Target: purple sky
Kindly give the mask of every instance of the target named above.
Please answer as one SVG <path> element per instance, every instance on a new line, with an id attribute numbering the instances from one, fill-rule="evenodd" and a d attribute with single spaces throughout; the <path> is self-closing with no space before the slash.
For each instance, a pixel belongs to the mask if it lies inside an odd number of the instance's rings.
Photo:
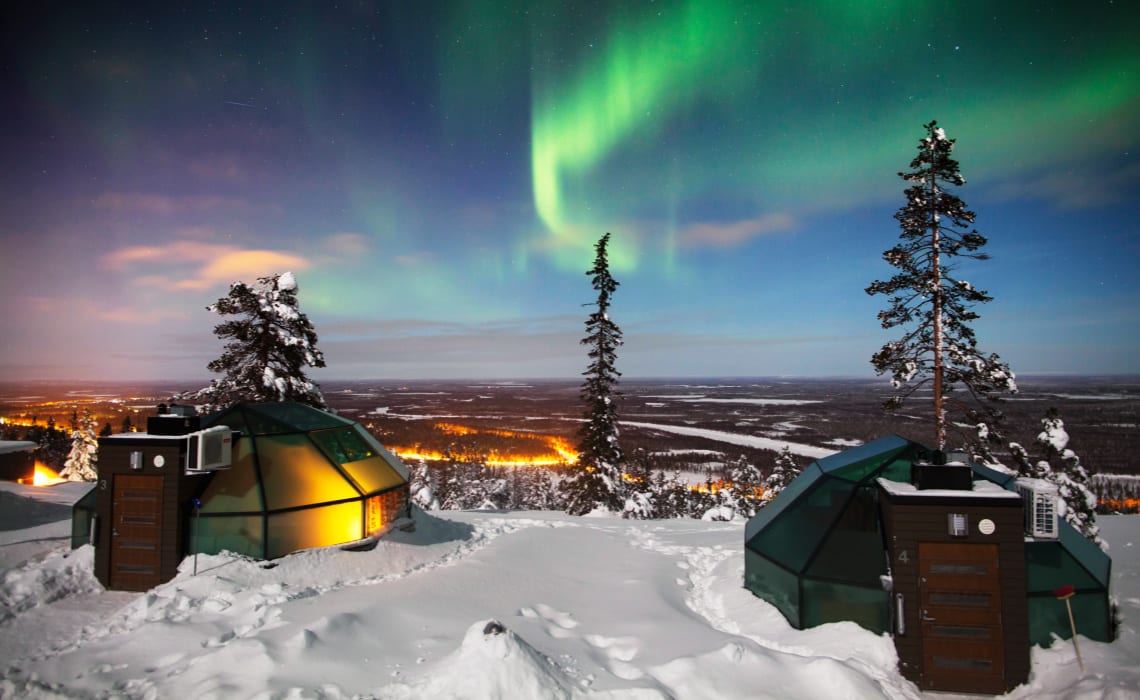
<path id="1" fill-rule="evenodd" d="M 828 10 L 723 0 L 574 4 L 473 2 L 192 4 L 186 9 L 151 3 L 6 3 L 2 12 L 0 144 L 0 379 L 202 379 L 221 348 L 205 306 L 225 294 L 230 282 L 291 269 L 330 366 L 315 378 L 489 378 L 574 377 L 587 365 L 579 340 L 593 292 L 585 275 L 598 237 L 613 231 L 614 319 L 626 334 L 618 365 L 626 376 L 871 375 L 870 354 L 895 334 L 880 330 L 876 317 L 885 300 L 866 296 L 865 286 L 892 273 L 880 253 L 895 244 L 904 170 L 930 118 L 947 128 L 968 183 L 957 192 L 975 212 L 993 260 L 963 265 L 961 275 L 994 295 L 976 326 L 981 350 L 999 353 L 1019 373 L 1135 373 L 1140 346 L 1138 214 L 1140 57 L 1134 34 L 1140 15 L 1135 3 L 836 3 Z"/>

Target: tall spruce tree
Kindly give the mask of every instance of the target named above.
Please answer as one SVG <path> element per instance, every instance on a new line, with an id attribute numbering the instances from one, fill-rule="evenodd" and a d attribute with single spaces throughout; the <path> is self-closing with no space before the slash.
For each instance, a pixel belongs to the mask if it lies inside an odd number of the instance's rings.
<path id="1" fill-rule="evenodd" d="M 189 400 L 202 406 L 205 411 L 220 410 L 240 401 L 263 402 L 295 401 L 322 409 L 327 407 L 318 385 L 306 376 L 304 367 L 325 368 L 324 354 L 316 347 L 317 336 L 308 318 L 299 308 L 297 283 L 291 271 L 261 278 L 252 286 L 242 282 L 233 283 L 228 294 L 206 309 L 223 317 L 237 317 L 218 324 L 213 333 L 221 339 L 229 340 L 221 357 L 209 363 L 208 370 L 225 375 L 220 379 L 211 380 L 210 387 L 176 396 L 177 400 Z"/>
<path id="2" fill-rule="evenodd" d="M 971 307 L 991 300 L 989 294 L 954 276 L 958 258 L 986 260 L 989 256 L 981 251 L 987 239 L 970 227 L 976 218 L 960 198 L 945 189 L 965 183 L 957 162 L 951 155 L 955 144 L 933 120 L 924 126 L 927 135 L 921 139 L 909 170 L 898 175 L 911 185 L 905 190 L 906 204 L 894 215 L 901 227 L 900 243 L 882 254 L 885 260 L 900 271 L 887 281 L 875 281 L 865 289 L 869 295 L 888 295 L 889 307 L 877 314 L 884 329 L 905 328 L 903 338 L 886 343 L 870 360 L 878 374 L 891 373 L 895 394 L 883 404 L 887 411 L 896 408 L 923 385 L 932 384 L 935 442 L 939 451 L 946 447 L 949 409 L 958 409 L 971 425 L 991 424 L 1001 419 L 993 403 L 1000 392 L 1016 392 L 1015 376 L 996 354 L 984 355 L 977 350 L 974 330 L 968 325 L 979 317 Z M 950 395 L 959 387 L 965 389 L 972 401 L 961 401 Z M 985 431 L 993 440 L 999 437 L 993 429 Z"/>
<path id="3" fill-rule="evenodd" d="M 587 272 L 598 295 L 595 309 L 586 320 L 586 334 L 580 343 L 588 347 L 589 362 L 580 394 L 585 407 L 585 423 L 579 432 L 578 446 L 580 471 L 564 482 L 567 513 L 581 515 L 599 508 L 614 512 L 622 512 L 624 508 L 622 464 L 622 452 L 618 443 L 619 430 L 615 399 L 619 396 L 616 387 L 621 373 L 615 367 L 617 348 L 623 343 L 621 330 L 609 317 L 611 298 L 619 284 L 610 274 L 607 251 L 610 233 L 606 233 L 595 245 L 596 257 L 592 269 Z"/>

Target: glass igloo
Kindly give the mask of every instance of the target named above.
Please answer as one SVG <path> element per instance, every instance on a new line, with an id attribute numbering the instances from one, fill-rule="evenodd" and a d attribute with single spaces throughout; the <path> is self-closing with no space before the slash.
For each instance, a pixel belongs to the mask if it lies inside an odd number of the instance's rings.
<path id="1" fill-rule="evenodd" d="M 379 534 L 400 518 L 408 517 L 408 470 L 399 458 L 387 451 L 358 423 L 296 402 L 257 404 L 241 403 L 204 419 L 202 428 L 223 425 L 239 433 L 234 443 L 232 467 L 214 472 L 199 498 L 201 505 L 190 526 L 197 553 L 216 553 L 224 550 L 270 560 L 301 549 L 354 542 Z"/>

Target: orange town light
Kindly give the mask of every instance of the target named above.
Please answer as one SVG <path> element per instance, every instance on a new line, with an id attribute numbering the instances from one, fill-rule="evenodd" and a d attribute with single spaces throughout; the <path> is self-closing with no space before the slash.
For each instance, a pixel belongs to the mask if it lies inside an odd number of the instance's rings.
<path id="1" fill-rule="evenodd" d="M 32 484 L 35 486 L 48 486 L 60 482 L 59 474 L 49 467 L 36 460 L 35 464 Z"/>

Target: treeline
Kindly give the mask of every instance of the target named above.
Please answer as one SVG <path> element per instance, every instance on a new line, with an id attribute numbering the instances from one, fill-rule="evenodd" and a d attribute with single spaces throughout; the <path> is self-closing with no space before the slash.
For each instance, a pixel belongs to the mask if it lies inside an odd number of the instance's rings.
<path id="1" fill-rule="evenodd" d="M 1140 513 L 1140 476 L 1113 474 L 1096 474 L 1091 477 L 1090 486 L 1097 499 L 1096 513 L 1101 514 L 1126 513 Z"/>
<path id="2" fill-rule="evenodd" d="M 0 440 L 34 442 L 37 446 L 35 457 L 38 462 L 57 471 L 61 470 L 64 466 L 72 446 L 74 432 L 79 429 L 79 416 L 77 411 L 73 411 L 69 426 L 62 427 L 58 425 L 54 417 L 50 417 L 41 424 L 35 415 L 30 419 L 29 424 L 13 423 L 0 423 Z M 120 426 L 120 432 L 131 432 L 135 428 L 128 414 L 123 419 Z M 109 420 L 97 434 L 101 437 L 113 434 L 114 430 Z"/>
<path id="3" fill-rule="evenodd" d="M 709 475 L 703 483 L 694 484 L 682 479 L 680 472 L 656 467 L 645 453 L 639 453 L 627 462 L 622 483 L 615 487 L 624 504 L 622 517 L 642 519 L 685 518 L 725 521 L 751 517 L 773 497 L 798 472 L 787 454 L 781 455 L 767 477 L 743 456 L 727 465 L 716 479 Z M 560 466 L 495 467 L 481 462 L 459 461 L 437 461 L 430 463 L 421 460 L 412 469 L 411 497 L 424 510 L 566 510 L 571 497 L 566 482 L 582 467 Z"/>

